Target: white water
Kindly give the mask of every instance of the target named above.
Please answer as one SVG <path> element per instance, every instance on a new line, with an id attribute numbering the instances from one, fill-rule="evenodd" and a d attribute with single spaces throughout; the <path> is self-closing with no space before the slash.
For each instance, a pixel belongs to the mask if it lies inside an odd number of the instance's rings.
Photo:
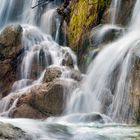
<path id="1" fill-rule="evenodd" d="M 51 37 L 53 30 L 52 26 L 55 15 L 54 5 L 46 9 L 40 17 L 36 17 L 36 13 L 38 9 L 31 10 L 25 1 L 22 13 L 22 20 L 16 20 L 27 24 L 22 24 L 23 29 L 22 44 L 24 48 L 24 56 L 22 61 L 19 81 L 16 81 L 13 86 L 13 92 L 0 101 L 0 109 L 1 115 L 6 117 L 0 118 L 2 122 L 14 124 L 12 125 L 19 127 L 32 137 L 33 140 L 92 140 L 90 139 L 99 140 L 132 140 L 139 136 L 140 131 L 139 127 L 119 124 L 114 124 L 112 121 L 125 123 L 131 115 L 131 111 L 129 115 L 128 85 L 129 86 L 127 78 L 130 70 L 131 70 L 131 62 L 133 54 L 139 56 L 140 36 L 140 32 L 137 30 L 139 22 L 134 21 L 139 18 L 139 14 L 135 17 L 133 16 L 129 32 L 115 42 L 108 45 L 100 52 L 89 68 L 87 78 L 83 82 L 81 86 L 72 93 L 70 100 L 68 100 L 66 108 L 64 112 L 65 116 L 55 118 L 53 117 L 43 121 L 26 119 L 6 119 L 9 115 L 9 111 L 15 107 L 19 97 L 24 94 L 29 94 L 30 88 L 36 84 L 41 84 L 46 68 L 52 65 L 62 66 L 62 61 L 68 52 L 73 59 L 75 69 L 78 69 L 75 55 L 69 48 L 58 45 Z M 59 20 L 56 30 L 55 38 L 57 41 L 59 31 Z M 4 4 L 0 10 L 5 9 L 5 5 L 7 6 L 6 0 L 0 0 L 0 3 Z M 69 78 L 69 71 L 65 71 L 62 75 L 63 78 Z M 137 13 L 137 9 L 139 0 L 137 0 L 137 3 L 133 13 Z M 108 29 L 108 27 L 102 29 L 99 36 Z M 33 75 L 34 71 L 34 64 L 39 67 L 35 67 L 36 71 L 35 75 Z M 38 18 L 41 19 L 41 23 L 36 23 Z M 116 1 L 115 6 L 117 11 L 118 0 Z M 5 23 L 10 23 L 8 17 Z M 11 11 L 12 6 L 9 7 L 8 11 Z M 116 69 L 118 75 L 114 75 Z M 48 34 L 43 33 L 39 28 L 42 30 Z M 14 0 L 10 3 L 14 5 Z M 114 15 L 115 17 L 117 12 L 116 10 Z M 39 27 L 31 26 L 33 25 L 37 25 Z M 136 27 L 133 29 L 133 24 Z M 101 113 L 94 113 L 99 112 Z"/>
<path id="2" fill-rule="evenodd" d="M 139 11 L 140 5 L 140 0 L 137 0 L 134 8 L 131 21 L 129 26 L 131 26 L 128 28 L 132 31 L 133 30 L 140 30 L 139 23 L 140 25 L 140 9 Z"/>
<path id="3" fill-rule="evenodd" d="M 77 64 L 77 60 L 75 54 L 67 47 L 63 47 L 59 46 L 56 42 L 54 42 L 51 36 L 43 33 L 37 28 L 33 26 L 27 25 L 22 25 L 23 30 L 22 41 L 22 45 L 24 48 L 24 54 L 22 62 L 20 67 L 21 67 L 20 75 L 22 75 L 18 78 L 21 80 L 15 82 L 12 88 L 13 93 L 11 93 L 0 101 L 0 105 L 1 105 L 0 111 L 2 114 L 6 112 L 11 110 L 11 106 L 9 109 L 10 104 L 13 99 L 18 99 L 21 95 L 26 94 L 27 94 L 31 87 L 42 82 L 47 67 L 55 65 L 59 67 L 62 67 L 62 62 L 66 55 L 70 55 L 73 60 L 74 68 L 74 69 L 78 70 Z M 67 76 L 65 71 L 64 72 L 63 70 L 62 75 L 63 78 L 68 77 L 68 78 L 71 76 L 68 76 L 71 73 L 67 73 Z"/>
<path id="4" fill-rule="evenodd" d="M 140 57 L 140 32 L 138 27 L 139 23 L 137 19 L 139 18 L 139 17 L 138 13 L 134 20 L 134 14 L 132 18 L 132 22 L 133 24 L 128 27 L 134 29 L 127 33 L 121 38 L 114 42 L 110 44 L 105 46 L 104 48 L 97 56 L 90 66 L 88 71 L 88 75 L 86 80 L 83 83 L 80 89 L 78 89 L 73 93 L 70 102 L 70 104 L 65 111 L 71 114 L 73 112 L 77 113 L 90 112 L 96 111 L 107 114 L 109 116 L 114 120 L 112 121 L 121 122 L 128 122 L 130 118 L 133 118 L 131 110 L 131 105 L 129 102 L 129 81 L 128 77 L 129 73 L 130 72 L 132 67 L 131 62 L 133 58 L 133 56 L 137 56 L 136 55 Z M 137 8 L 140 1 L 138 0 L 135 7 L 133 13 L 139 12 Z M 134 24 L 135 26 L 136 27 L 132 28 Z M 136 19 L 136 24 L 135 22 Z"/>
<path id="5" fill-rule="evenodd" d="M 17 127 L 19 127 L 23 130 L 34 140 L 92 140 L 90 139 L 99 140 L 122 140 L 120 139 L 127 140 L 135 140 L 137 139 L 140 132 L 140 128 L 136 126 L 130 126 L 128 127 L 127 125 L 111 123 L 109 124 L 101 124 L 97 122 L 89 122 L 85 123 L 85 122 L 78 123 L 72 122 L 65 121 L 65 118 L 62 118 L 56 121 L 53 121 L 53 123 L 48 121 L 43 121 L 27 119 L 12 119 L 0 118 L 2 122 L 6 123 L 10 123 Z M 77 116 L 73 116 L 73 118 L 76 117 L 77 119 Z"/>
<path id="6" fill-rule="evenodd" d="M 118 18 L 120 13 L 118 12 L 122 9 L 120 9 L 121 3 L 122 0 L 112 0 L 110 7 L 111 11 L 110 12 L 110 20 L 109 24 L 106 24 L 102 26 L 98 29 L 97 28 L 96 34 L 94 31 L 93 34 L 95 34 L 95 43 L 94 41 L 96 47 L 96 43 L 97 45 L 98 46 L 104 42 L 105 44 L 104 39 L 106 40 L 105 37 L 107 36 L 109 35 L 107 34 L 112 32 L 112 34 L 110 34 L 110 39 L 112 35 L 113 36 L 115 37 L 115 34 L 117 38 L 123 34 L 123 29 L 121 26 L 120 28 L 118 24 L 117 26 L 117 18 Z"/>
<path id="7" fill-rule="evenodd" d="M 93 38 L 94 42 L 93 42 L 95 46 L 100 47 L 100 45 L 105 44 L 106 44 L 110 41 L 112 41 L 115 37 L 115 39 L 118 38 L 123 35 L 124 31 L 124 30 L 123 28 L 116 25 L 111 24 L 107 24 L 102 26 L 96 27 L 98 28 L 94 30 L 97 30 L 92 32 L 94 33 L 91 33 L 91 36 L 95 37 Z"/>

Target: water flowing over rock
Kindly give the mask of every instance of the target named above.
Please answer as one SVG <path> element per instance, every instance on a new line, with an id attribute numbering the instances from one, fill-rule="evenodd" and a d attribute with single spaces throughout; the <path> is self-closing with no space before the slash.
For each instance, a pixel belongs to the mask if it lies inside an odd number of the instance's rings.
<path id="1" fill-rule="evenodd" d="M 104 23 L 111 24 L 109 23 L 114 24 L 126 26 L 128 25 L 131 19 L 131 16 L 133 12 L 133 9 L 137 0 L 112 0 L 110 7 L 110 9 L 106 10 L 102 19 L 103 24 Z"/>
<path id="2" fill-rule="evenodd" d="M 89 40 L 90 44 L 90 46 L 95 47 L 97 47 L 104 46 L 104 45 L 109 43 L 112 42 L 117 39 L 121 36 L 123 35 L 124 31 L 124 29 L 115 25 L 106 25 L 102 26 L 104 25 L 101 25 L 97 26 L 95 29 L 94 27 L 92 31 L 91 29 Z"/>
<path id="3" fill-rule="evenodd" d="M 140 0 L 97 0 L 80 0 L 63 2 L 63 0 L 48 1 L 36 0 L 31 1 L 25 0 L 9 0 L 9 4 L 6 0 L 0 0 L 1 7 L 0 10 L 0 28 L 6 27 L 0 34 L 0 65 L 1 69 L 0 74 L 0 139 L 13 139 L 18 140 L 22 139 L 33 140 L 88 140 L 92 139 L 99 140 L 119 140 L 121 139 L 126 140 L 130 139 L 135 140 L 140 138 L 140 129 L 138 125 L 140 124 L 140 61 L 140 31 L 139 27 L 140 19 L 140 14 L 139 10 L 140 4 Z M 77 63 L 77 57 L 71 48 L 77 53 L 79 66 L 80 67 L 84 66 L 85 75 L 80 72 Z M 18 22 L 14 25 L 5 26 L 12 22 Z M 70 10 L 68 15 L 64 14 L 66 10 Z M 72 48 L 60 45 L 68 45 Z M 87 59 L 85 65 L 83 59 Z M 105 25 L 100 25 L 103 23 L 109 23 Z M 112 12 L 111 18 L 108 16 Z M 61 14 L 58 9 L 63 11 Z"/>
<path id="4" fill-rule="evenodd" d="M 11 93 L 0 101 L 1 106 L 0 111 L 2 116 L 4 115 L 14 117 L 19 117 L 34 118 L 35 115 L 37 119 L 38 118 L 44 118 L 53 115 L 60 115 L 63 111 L 63 105 L 65 101 L 63 101 L 65 90 L 68 92 L 69 89 L 72 93 L 73 88 L 72 87 L 76 88 L 77 82 L 73 80 L 81 81 L 81 75 L 77 67 L 77 61 L 75 55 L 69 48 L 65 47 L 61 47 L 52 40 L 51 36 L 46 35 L 39 30 L 35 26 L 22 25 L 23 33 L 22 31 L 22 36 L 20 39 L 20 46 L 24 47 L 20 55 L 22 55 L 22 59 L 20 59 L 20 68 L 16 67 L 15 70 L 19 72 L 18 77 L 15 77 L 13 87 L 11 84 L 12 93 Z M 57 65 L 57 68 L 49 67 L 53 69 L 51 69 L 51 74 L 47 68 L 51 65 Z M 24 102 L 20 104 L 20 96 L 22 99 L 25 95 L 25 99 L 26 105 Z M 58 68 L 60 69 L 61 75 L 57 76 Z M 52 81 L 57 78 L 65 78 L 57 81 Z M 50 97 L 44 100 L 44 96 Z M 33 101 L 35 104 L 31 105 Z M 45 83 L 49 81 L 51 83 Z M 17 108 L 17 104 L 20 105 Z M 46 68 L 48 70 L 45 72 Z M 40 83 L 44 82 L 44 84 Z"/>
<path id="5" fill-rule="evenodd" d="M 57 78 L 61 78 L 62 77 L 66 78 L 70 78 L 77 81 L 81 81 L 82 79 L 81 73 L 77 70 L 69 68 L 70 67 L 61 67 L 55 66 L 51 66 L 48 68 L 47 69 L 45 73 L 43 82 L 50 82 L 56 79 Z"/>
<path id="6" fill-rule="evenodd" d="M 11 117 L 18 118 L 24 118 L 22 117 L 29 118 L 45 118 L 50 116 L 54 116 L 62 114 L 65 105 L 65 101 L 69 93 L 70 94 L 77 86 L 75 85 L 78 85 L 76 81 L 72 80 L 61 79 L 57 79 L 53 81 L 52 82 L 32 87 L 28 93 L 26 93 L 22 96 L 20 97 L 17 103 L 17 107 L 12 110 L 11 109 L 10 115 Z"/>

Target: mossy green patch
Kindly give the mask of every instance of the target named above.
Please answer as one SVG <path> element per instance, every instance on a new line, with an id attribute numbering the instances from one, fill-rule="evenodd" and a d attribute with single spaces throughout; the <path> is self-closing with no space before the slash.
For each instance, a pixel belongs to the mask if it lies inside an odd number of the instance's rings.
<path id="1" fill-rule="evenodd" d="M 81 40 L 82 36 L 90 29 L 95 26 L 96 26 L 97 22 L 97 17 L 98 19 L 99 12 L 101 8 L 102 7 L 108 4 L 110 0 L 76 0 L 78 1 L 73 1 L 71 4 L 71 9 L 70 20 L 68 28 L 68 36 L 69 46 L 75 49 Z"/>

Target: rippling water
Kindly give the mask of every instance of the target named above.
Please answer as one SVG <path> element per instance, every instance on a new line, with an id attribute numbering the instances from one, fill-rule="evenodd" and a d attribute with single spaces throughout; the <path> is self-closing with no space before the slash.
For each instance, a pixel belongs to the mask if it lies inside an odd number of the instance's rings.
<path id="1" fill-rule="evenodd" d="M 27 135 L 31 136 L 33 140 L 140 140 L 140 127 L 138 126 L 134 126 L 123 124 L 107 123 L 109 124 L 93 123 L 94 122 L 86 123 L 69 123 L 65 121 L 54 123 L 46 121 L 42 121 L 26 119 L 9 119 L 1 118 L 1 121 L 13 124 L 15 126 L 19 127 L 27 133 Z"/>

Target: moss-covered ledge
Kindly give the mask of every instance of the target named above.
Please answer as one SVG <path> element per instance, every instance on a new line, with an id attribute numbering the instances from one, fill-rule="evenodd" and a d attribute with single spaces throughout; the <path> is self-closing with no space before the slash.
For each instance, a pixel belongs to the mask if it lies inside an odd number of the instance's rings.
<path id="1" fill-rule="evenodd" d="M 73 48 L 78 44 L 80 40 L 82 35 L 84 34 L 92 28 L 96 26 L 96 25 L 100 23 L 101 17 L 99 17 L 103 15 L 101 15 L 101 11 L 103 14 L 105 10 L 109 4 L 109 1 L 111 0 L 75 0 L 71 2 L 71 11 L 70 18 L 68 26 L 68 37 L 69 45 Z"/>
<path id="2" fill-rule="evenodd" d="M 100 24 L 103 16 L 105 12 L 110 6 L 110 1 L 112 0 L 75 0 L 71 1 L 71 6 L 70 4 L 71 12 L 68 21 L 68 30 L 67 34 L 68 42 L 68 46 L 69 46 L 75 51 L 77 55 L 79 60 L 81 60 L 81 54 L 82 56 L 84 52 L 85 53 L 89 45 L 87 40 L 90 30 Z"/>

